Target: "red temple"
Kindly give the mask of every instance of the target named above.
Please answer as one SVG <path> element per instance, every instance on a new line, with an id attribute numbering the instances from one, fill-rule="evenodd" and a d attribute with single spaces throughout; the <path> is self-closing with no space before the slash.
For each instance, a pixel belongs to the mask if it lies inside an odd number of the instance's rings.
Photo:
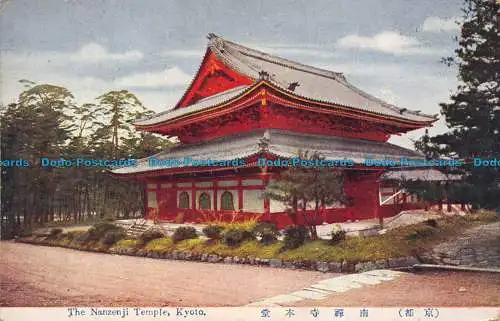
<path id="1" fill-rule="evenodd" d="M 138 166 L 113 170 L 116 175 L 143 181 L 146 187 L 146 209 L 149 216 L 154 212 L 162 220 L 201 222 L 212 219 L 242 220 L 249 217 L 258 217 L 262 220 L 274 222 L 281 227 L 292 223 L 281 203 L 259 197 L 270 181 L 278 178 L 281 168 L 258 166 L 257 160 L 262 157 L 271 159 L 296 157 L 298 150 L 318 151 L 327 159 L 351 159 L 355 166 L 344 168 L 345 180 L 344 193 L 353 200 L 352 206 L 334 206 L 323 210 L 323 222 L 334 222 L 390 216 L 405 208 L 397 205 L 393 198 L 390 202 L 381 201 L 389 188 L 381 186 L 380 178 L 385 169 L 380 167 L 364 167 L 362 163 L 367 158 L 380 159 L 423 158 L 419 153 L 388 143 L 390 136 L 429 126 L 436 121 L 436 117 L 394 106 L 372 96 L 353 86 L 342 74 L 305 65 L 251 49 L 209 33 L 208 46 L 199 70 L 184 95 L 173 109 L 137 121 L 135 125 L 137 129 L 180 139 L 180 144 L 147 159 L 139 160 Z M 183 162 L 186 158 L 195 161 L 211 160 L 228 161 L 227 166 L 208 166 Z M 406 207 L 415 205 L 411 196 L 404 195 Z M 243 164 L 230 164 L 235 159 L 243 159 Z M 182 163 L 172 165 L 168 160 L 180 160 Z M 152 163 L 151 158 L 164 163 Z"/>

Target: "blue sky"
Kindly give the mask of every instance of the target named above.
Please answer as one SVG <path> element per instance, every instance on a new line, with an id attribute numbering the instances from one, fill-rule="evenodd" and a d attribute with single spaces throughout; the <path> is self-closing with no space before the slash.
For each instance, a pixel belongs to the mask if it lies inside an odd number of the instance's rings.
<path id="1" fill-rule="evenodd" d="M 456 71 L 440 63 L 441 57 L 451 55 L 456 45 L 452 38 L 460 32 L 455 22 L 461 15 L 461 0 L 384 0 L 340 0 L 334 1 L 318 0 L 286 1 L 282 0 L 232 1 L 228 0 L 202 1 L 68 0 L 2 0 L 0 19 L 1 103 L 13 102 L 22 88 L 16 81 L 23 79 L 65 86 L 74 93 L 78 102 L 90 102 L 102 93 L 115 89 L 128 89 L 135 93 L 148 108 L 158 112 L 171 108 L 180 97 L 199 66 L 206 44 L 206 34 L 213 32 L 229 40 L 304 63 L 344 73 L 348 80 L 365 91 L 396 105 L 432 114 L 440 113 L 439 103 L 446 101 L 457 85 Z M 391 142 L 408 147 L 412 145 L 410 139 L 419 137 L 423 131 L 415 131 L 407 135 L 392 138 Z M 431 129 L 431 134 L 446 130 L 442 120 Z"/>

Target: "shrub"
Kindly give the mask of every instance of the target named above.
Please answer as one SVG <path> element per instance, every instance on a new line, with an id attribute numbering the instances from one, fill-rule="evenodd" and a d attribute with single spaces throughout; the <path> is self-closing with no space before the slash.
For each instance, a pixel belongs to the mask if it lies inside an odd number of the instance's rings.
<path id="1" fill-rule="evenodd" d="M 174 233 L 172 237 L 173 242 L 176 243 L 185 240 L 198 238 L 198 236 L 195 228 L 187 226 L 187 227 L 182 226 L 178 228 L 177 228 Z"/>
<path id="2" fill-rule="evenodd" d="M 275 243 L 280 235 L 275 225 L 275 224 L 267 222 L 260 222 L 253 228 L 253 232 L 259 239 L 260 237 L 260 242 L 265 245 L 267 245 Z"/>
<path id="3" fill-rule="evenodd" d="M 162 238 L 158 238 L 151 241 L 143 248 L 147 251 L 162 253 L 169 251 L 172 248 L 173 244 L 172 238 L 168 237 L 164 237 Z"/>
<path id="4" fill-rule="evenodd" d="M 438 224 L 436 220 L 434 219 L 429 219 L 425 221 L 424 220 L 425 225 L 435 228 L 439 225 Z"/>
<path id="5" fill-rule="evenodd" d="M 63 233 L 63 229 L 61 228 L 52 228 L 50 231 L 49 236 L 53 237 L 57 237 L 59 235 Z"/>
<path id="6" fill-rule="evenodd" d="M 284 234 L 284 244 L 282 250 L 288 250 L 295 249 L 299 247 L 304 244 L 309 235 L 309 232 L 307 228 L 303 226 L 290 226 L 285 229 Z"/>
<path id="7" fill-rule="evenodd" d="M 250 231 L 243 229 L 235 228 L 231 228 L 227 230 L 226 230 L 223 237 L 223 240 L 225 244 L 231 247 L 238 247 L 242 242 L 251 240 L 255 239 L 255 238 L 254 234 Z"/>
<path id="8" fill-rule="evenodd" d="M 331 239 L 329 240 L 329 244 L 331 245 L 335 245 L 339 243 L 344 241 L 346 237 L 346 233 L 345 231 L 341 229 L 340 225 L 336 224 L 335 224 L 330 235 L 331 235 Z"/>
<path id="9" fill-rule="evenodd" d="M 222 226 L 218 225 L 211 224 L 203 228 L 202 232 L 203 232 L 205 236 L 212 240 L 218 240 L 222 238 L 222 234 L 223 228 Z"/>
<path id="10" fill-rule="evenodd" d="M 161 231 L 157 229 L 151 229 L 149 230 L 148 230 L 139 235 L 138 239 L 140 244 L 146 244 L 153 240 L 165 237 L 164 233 Z"/>
<path id="11" fill-rule="evenodd" d="M 108 231 L 113 230 L 123 230 L 122 228 L 111 223 L 107 222 L 102 222 L 104 223 L 99 223 L 93 226 L 93 229 L 91 233 L 97 234 L 95 235 L 98 236 L 98 239 L 102 238 Z"/>
<path id="12" fill-rule="evenodd" d="M 77 234 L 73 234 L 73 244 L 80 245 L 88 244 L 93 242 L 97 242 L 103 240 L 108 233 L 112 231 L 116 233 L 125 233 L 123 228 L 110 223 L 100 223 L 95 225 L 82 234 Z M 107 241 L 108 242 L 112 241 L 109 238 Z"/>
<path id="13" fill-rule="evenodd" d="M 108 245 L 110 246 L 123 239 L 127 236 L 126 235 L 125 231 L 121 230 L 109 230 L 104 236 L 102 240 L 102 242 L 104 245 Z"/>
<path id="14" fill-rule="evenodd" d="M 125 248 L 123 249 L 130 248 L 135 248 L 135 247 L 137 244 L 137 240 L 133 239 L 122 239 L 115 243 L 115 248 Z"/>
<path id="15" fill-rule="evenodd" d="M 433 228 L 429 226 L 425 225 L 421 226 L 417 226 L 407 235 L 407 239 L 410 240 L 415 240 L 432 236 L 437 231 Z"/>

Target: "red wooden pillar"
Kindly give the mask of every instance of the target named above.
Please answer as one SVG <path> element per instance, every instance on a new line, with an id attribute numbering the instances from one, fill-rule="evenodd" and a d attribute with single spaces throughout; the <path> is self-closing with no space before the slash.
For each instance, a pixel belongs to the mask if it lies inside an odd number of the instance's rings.
<path id="1" fill-rule="evenodd" d="M 243 210 L 243 192 L 242 179 L 240 176 L 238 179 L 238 209 L 241 213 Z"/>
<path id="2" fill-rule="evenodd" d="M 213 182 L 214 186 L 213 190 L 214 194 L 213 198 L 214 210 L 216 213 L 218 210 L 218 204 L 217 200 L 218 196 L 218 188 L 217 181 L 215 181 Z"/>
<path id="3" fill-rule="evenodd" d="M 376 179 L 375 189 L 373 193 L 373 217 L 379 219 L 379 223 L 381 224 L 383 223 L 383 219 L 381 215 L 380 206 L 380 195 L 379 197 L 380 189 L 380 180 Z"/>
<path id="4" fill-rule="evenodd" d="M 195 221 L 196 221 L 197 217 L 196 212 L 196 190 L 194 182 L 193 182 L 191 190 L 192 198 L 191 202 L 192 212 L 191 210 L 192 215 L 191 219 Z"/>
<path id="5" fill-rule="evenodd" d="M 143 185 L 144 195 L 143 201 L 144 203 L 144 218 L 147 219 L 149 214 L 148 211 L 148 188 L 147 190 L 148 185 L 146 181 Z"/>

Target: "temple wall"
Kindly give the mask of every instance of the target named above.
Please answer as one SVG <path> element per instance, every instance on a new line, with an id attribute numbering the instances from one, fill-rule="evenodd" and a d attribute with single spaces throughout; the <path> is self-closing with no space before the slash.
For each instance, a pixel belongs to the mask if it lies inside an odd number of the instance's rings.
<path id="1" fill-rule="evenodd" d="M 263 191 L 259 190 L 243 190 L 243 211 L 248 212 L 260 213 L 264 213 L 264 203 L 263 199 L 260 198 Z"/>

